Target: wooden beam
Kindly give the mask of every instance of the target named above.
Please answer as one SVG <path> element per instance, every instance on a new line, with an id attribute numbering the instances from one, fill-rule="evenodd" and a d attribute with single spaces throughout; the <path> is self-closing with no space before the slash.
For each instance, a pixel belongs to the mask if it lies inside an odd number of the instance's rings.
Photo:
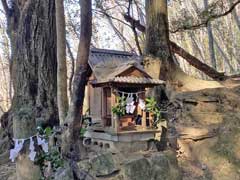
<path id="1" fill-rule="evenodd" d="M 111 110 L 111 126 L 115 133 L 119 132 L 118 131 L 119 125 L 118 121 L 119 121 L 116 117 L 116 116 Z M 114 90 L 115 89 L 111 88 L 111 107 L 115 106 L 116 102 L 116 96 L 114 92 Z"/>

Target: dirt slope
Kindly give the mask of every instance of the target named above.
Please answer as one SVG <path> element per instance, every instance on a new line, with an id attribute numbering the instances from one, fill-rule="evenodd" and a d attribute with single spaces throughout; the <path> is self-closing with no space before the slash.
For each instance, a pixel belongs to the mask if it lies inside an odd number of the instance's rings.
<path id="1" fill-rule="evenodd" d="M 185 174 L 184 179 L 188 180 L 197 179 L 201 180 L 205 179 L 224 180 L 240 180 L 240 86 L 232 88 L 224 88 L 208 89 L 192 92 L 186 92 L 178 94 L 172 99 L 172 101 L 175 107 L 174 112 L 177 116 L 175 124 L 176 125 L 179 147 L 179 163 Z"/>

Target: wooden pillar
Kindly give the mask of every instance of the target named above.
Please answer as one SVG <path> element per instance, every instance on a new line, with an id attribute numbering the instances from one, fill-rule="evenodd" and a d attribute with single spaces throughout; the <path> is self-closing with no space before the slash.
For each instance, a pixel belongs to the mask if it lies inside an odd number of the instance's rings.
<path id="1" fill-rule="evenodd" d="M 118 131 L 118 121 L 119 121 L 116 115 L 111 112 L 111 127 L 114 131 L 115 132 L 117 133 Z M 111 88 L 111 107 L 115 106 L 116 104 L 116 96 L 114 92 L 114 90 L 115 89 Z"/>
<path id="2" fill-rule="evenodd" d="M 140 108 L 142 119 L 142 128 L 145 129 L 146 129 L 147 125 L 147 118 L 145 110 L 144 112 L 138 105 L 138 108 Z M 144 100 L 145 100 L 145 93 L 141 93 L 140 95 L 139 93 L 139 97 Z"/>
<path id="3" fill-rule="evenodd" d="M 153 121 L 154 116 L 153 113 L 149 113 L 149 126 L 152 127 Z"/>
<path id="4" fill-rule="evenodd" d="M 142 125 L 143 129 L 146 129 L 146 111 L 143 111 L 142 118 Z"/>

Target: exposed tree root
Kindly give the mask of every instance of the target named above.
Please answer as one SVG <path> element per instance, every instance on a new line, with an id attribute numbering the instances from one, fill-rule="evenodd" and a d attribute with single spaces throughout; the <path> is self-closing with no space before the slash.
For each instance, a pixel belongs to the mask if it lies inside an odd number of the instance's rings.
<path id="1" fill-rule="evenodd" d="M 174 89 L 174 90 L 179 91 L 196 91 L 209 88 L 218 88 L 223 87 L 225 86 L 221 83 L 217 81 L 204 80 L 198 79 L 188 75 L 185 73 L 179 68 L 174 72 L 172 74 L 172 82 L 176 84 L 173 84 L 175 88 Z"/>

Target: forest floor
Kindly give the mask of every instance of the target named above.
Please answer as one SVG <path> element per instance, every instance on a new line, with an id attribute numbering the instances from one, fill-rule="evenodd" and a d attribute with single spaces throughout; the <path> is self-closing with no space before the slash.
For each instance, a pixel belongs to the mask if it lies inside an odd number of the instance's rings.
<path id="1" fill-rule="evenodd" d="M 177 134 L 178 134 L 179 154 L 179 164 L 184 173 L 184 180 L 190 180 L 194 179 L 205 180 L 217 179 L 221 180 L 240 179 L 240 102 L 240 86 L 236 86 L 231 83 L 230 82 L 228 87 L 211 89 L 206 89 L 198 91 L 180 93 L 176 95 L 172 101 L 179 105 L 179 112 L 176 124 Z M 172 112 L 176 114 L 176 111 Z"/>
<path id="2" fill-rule="evenodd" d="M 15 163 L 6 163 L 8 164 L 1 165 L 0 168 L 0 179 L 3 180 L 12 180 L 16 179 L 15 176 Z"/>

